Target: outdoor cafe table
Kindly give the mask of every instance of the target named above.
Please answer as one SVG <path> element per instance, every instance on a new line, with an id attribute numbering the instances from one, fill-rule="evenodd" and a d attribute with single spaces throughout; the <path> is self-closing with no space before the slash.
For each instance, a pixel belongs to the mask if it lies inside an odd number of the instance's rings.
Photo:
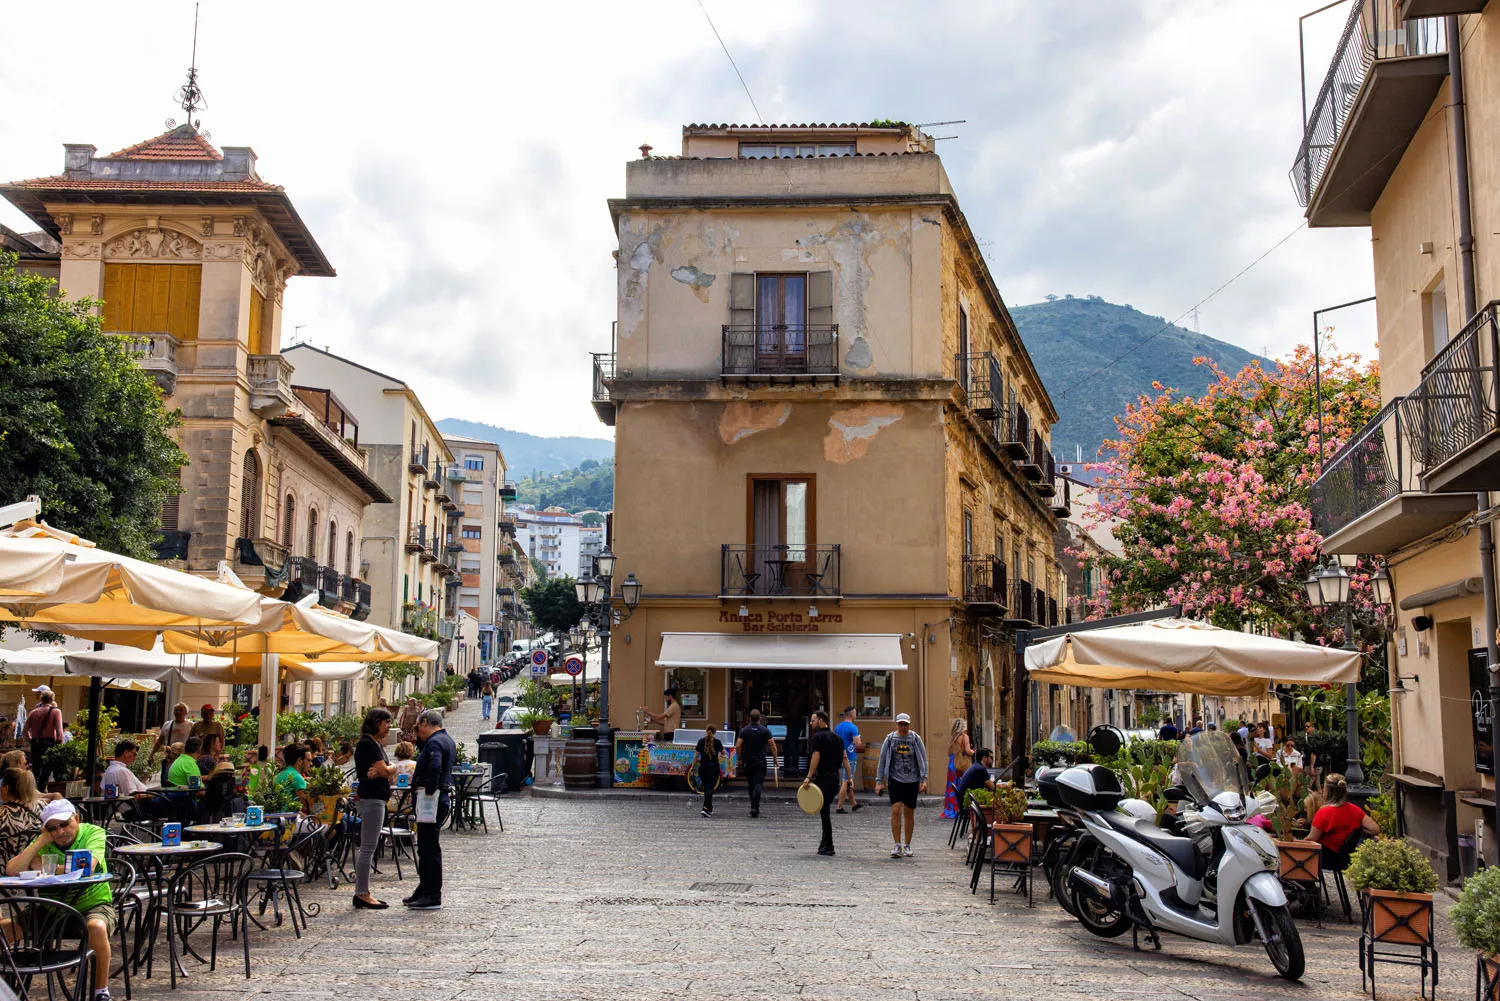
<path id="1" fill-rule="evenodd" d="M 125 805 L 134 802 L 133 796 L 126 795 L 110 797 L 102 796 L 88 796 L 74 801 L 80 805 L 87 820 L 99 826 L 106 826 L 113 820 L 116 813 Z"/>
<path id="2" fill-rule="evenodd" d="M 449 823 L 450 830 L 475 829 L 478 825 L 470 811 L 472 798 L 483 790 L 478 787 L 485 773 L 480 769 L 454 769 L 452 773 L 454 784 Z"/>
<path id="3" fill-rule="evenodd" d="M 24 879 L 18 876 L 8 876 L 0 877 L 0 891 L 17 891 L 28 896 L 39 890 L 58 890 L 91 885 L 110 881 L 111 877 L 108 873 L 95 873 L 90 875 L 67 879 L 54 876 L 41 876 L 29 879 Z"/>
<path id="4" fill-rule="evenodd" d="M 222 842 L 197 840 L 169 846 L 156 842 L 117 846 L 111 849 L 110 854 L 122 857 L 136 865 L 138 875 L 151 887 L 147 911 L 141 915 L 140 930 L 150 927 L 151 948 L 154 948 L 163 902 L 169 890 L 171 880 L 182 866 L 190 863 L 205 855 L 222 850 Z M 178 969 L 181 975 L 188 975 L 179 958 Z"/>
<path id="5" fill-rule="evenodd" d="M 236 839 L 236 850 L 241 850 L 248 847 L 250 836 L 277 830 L 279 825 L 271 823 L 263 823 L 258 825 L 219 823 L 209 823 L 189 826 L 184 831 L 195 835 L 219 836 Z"/>

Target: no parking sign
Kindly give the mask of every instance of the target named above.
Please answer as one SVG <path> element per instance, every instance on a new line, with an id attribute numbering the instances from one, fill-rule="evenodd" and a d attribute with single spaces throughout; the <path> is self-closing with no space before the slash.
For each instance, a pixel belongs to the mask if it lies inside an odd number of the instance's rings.
<path id="1" fill-rule="evenodd" d="M 570 654 L 564 661 L 564 669 L 567 674 L 575 678 L 584 672 L 584 661 L 582 657 L 576 654 Z"/>
<path id="2" fill-rule="evenodd" d="M 545 649 L 539 648 L 532 652 L 530 657 L 531 663 L 531 678 L 546 678 L 548 674 L 548 666 L 549 658 Z"/>

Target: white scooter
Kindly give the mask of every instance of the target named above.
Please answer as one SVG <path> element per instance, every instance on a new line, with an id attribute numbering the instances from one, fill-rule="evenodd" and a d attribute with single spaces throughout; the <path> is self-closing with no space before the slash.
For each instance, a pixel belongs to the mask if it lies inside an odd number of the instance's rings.
<path id="1" fill-rule="evenodd" d="M 1167 931 L 1200 940 L 1241 946 L 1258 937 L 1281 978 L 1298 981 L 1304 972 L 1304 952 L 1278 875 L 1279 853 L 1264 831 L 1247 823 L 1250 816 L 1270 813 L 1278 806 L 1271 793 L 1252 794 L 1249 772 L 1229 738 L 1221 732 L 1203 732 L 1184 739 L 1175 761 L 1181 786 L 1169 790 L 1167 798 L 1194 806 L 1177 817 L 1184 837 L 1157 826 L 1152 806 L 1126 798 L 1114 772 L 1098 764 L 1071 767 L 1057 777 L 1059 796 L 1076 812 L 1087 832 L 1074 852 L 1066 876 L 1074 913 L 1087 930 L 1104 937 L 1142 933 L 1159 949 L 1158 931 Z"/>

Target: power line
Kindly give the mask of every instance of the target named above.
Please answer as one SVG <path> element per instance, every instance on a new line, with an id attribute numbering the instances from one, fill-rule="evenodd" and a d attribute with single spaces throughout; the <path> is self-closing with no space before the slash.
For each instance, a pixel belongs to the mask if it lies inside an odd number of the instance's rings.
<path id="1" fill-rule="evenodd" d="M 736 74 L 751 104 L 756 117 L 756 124 L 762 124 L 764 120 L 745 80 L 702 2 L 702 0 L 698 0 L 698 4 Z"/>
<path id="2" fill-rule="evenodd" d="M 1173 320 L 1164 322 L 1161 327 L 1138 343 L 1127 349 L 1100 368 L 1091 372 L 1058 394 L 1058 398 L 1066 398 L 1070 392 L 1113 367 L 1117 363 L 1147 344 L 1207 303 L 1291 239 L 1307 225 L 1305 219 L 1268 249 L 1230 278 Z"/>

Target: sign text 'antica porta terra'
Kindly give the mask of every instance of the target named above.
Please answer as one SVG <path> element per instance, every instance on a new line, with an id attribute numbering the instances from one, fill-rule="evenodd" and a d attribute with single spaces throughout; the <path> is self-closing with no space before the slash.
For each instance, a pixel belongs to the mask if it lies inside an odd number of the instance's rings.
<path id="1" fill-rule="evenodd" d="M 719 623 L 740 623 L 744 632 L 759 633 L 815 633 L 820 631 L 820 625 L 842 624 L 842 613 L 819 614 L 816 618 L 810 618 L 802 613 L 770 611 L 753 613 L 748 616 L 741 616 L 734 611 L 720 610 Z"/>

